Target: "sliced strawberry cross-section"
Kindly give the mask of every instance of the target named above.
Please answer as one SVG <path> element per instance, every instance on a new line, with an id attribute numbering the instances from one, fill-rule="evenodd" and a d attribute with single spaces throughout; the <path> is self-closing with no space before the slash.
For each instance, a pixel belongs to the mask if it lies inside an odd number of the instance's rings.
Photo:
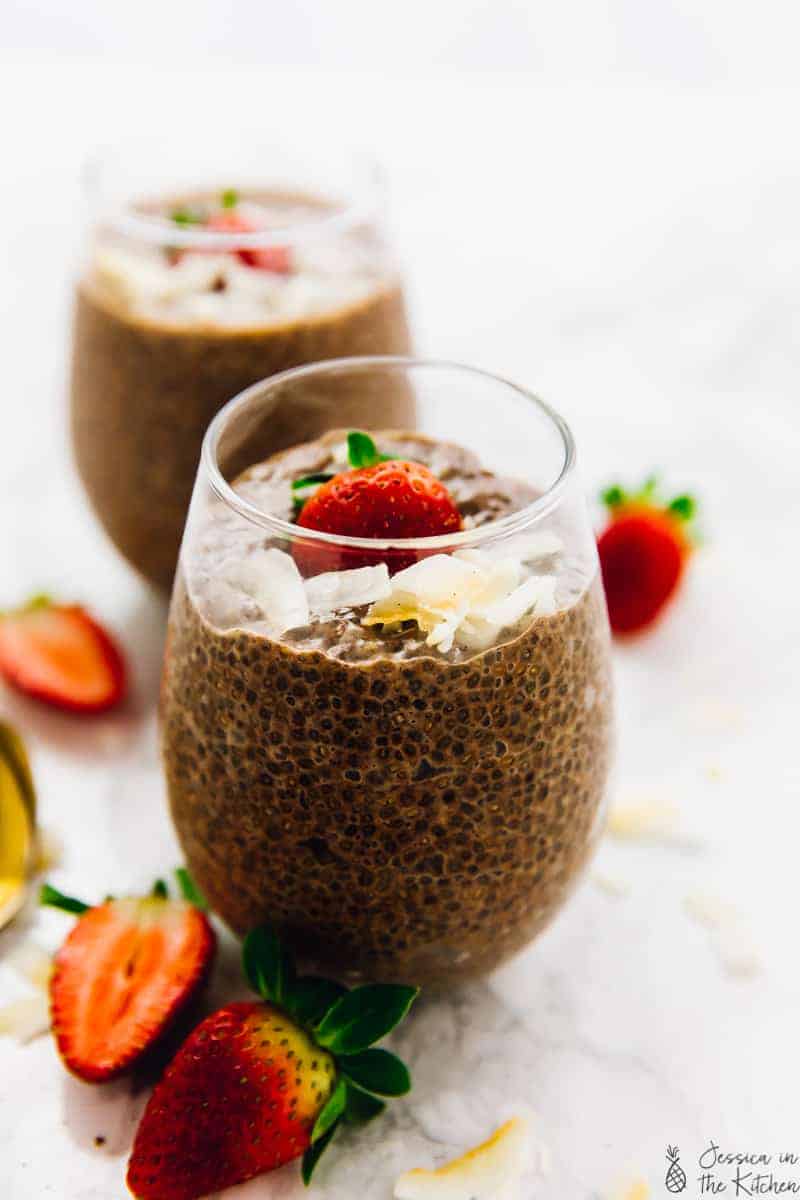
<path id="1" fill-rule="evenodd" d="M 120 703 L 126 691 L 126 670 L 122 653 L 108 633 L 79 605 L 58 605 L 44 597 L 37 597 L 22 609 L 0 614 L 0 673 L 12 686 L 52 706 L 81 713 L 95 713 L 105 711 Z"/>
<path id="2" fill-rule="evenodd" d="M 111 899 L 93 908 L 44 886 L 41 901 L 77 914 L 79 918 L 56 955 L 50 985 L 52 1025 L 60 1057 L 71 1072 L 87 1082 L 102 1082 L 121 1075 L 158 1039 L 207 978 L 217 942 L 206 914 L 186 899 L 168 899 L 164 883 L 157 884 L 152 896 Z"/>

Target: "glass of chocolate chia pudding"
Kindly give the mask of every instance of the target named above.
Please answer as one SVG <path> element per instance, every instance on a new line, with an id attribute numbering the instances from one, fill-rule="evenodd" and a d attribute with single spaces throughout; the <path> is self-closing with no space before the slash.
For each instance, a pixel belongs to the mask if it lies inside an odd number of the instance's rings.
<path id="1" fill-rule="evenodd" d="M 171 811 L 189 866 L 214 909 L 240 934 L 266 920 L 280 928 L 310 965 L 346 977 L 443 985 L 482 975 L 526 945 L 547 925 L 579 879 L 601 829 L 610 756 L 612 706 L 608 623 L 593 537 L 575 469 L 572 435 L 560 417 L 525 389 L 473 368 L 395 358 L 354 358 L 290 371 L 247 389 L 216 416 L 206 436 L 174 587 L 162 689 L 162 742 Z M 413 397 L 412 420 L 400 429 L 377 424 L 378 396 L 401 388 Z M 304 440 L 275 454 L 271 429 L 287 415 Z"/>
<path id="2" fill-rule="evenodd" d="M 78 468 L 94 510 L 117 548 L 150 581 L 165 588 L 171 584 L 204 433 L 211 419 L 228 399 L 255 381 L 297 365 L 353 354 L 404 354 L 411 348 L 400 280 L 383 232 L 383 190 L 373 164 L 339 155 L 319 164 L 230 136 L 220 145 L 126 146 L 97 160 L 87 170 L 92 225 L 76 295 L 71 382 L 71 434 Z M 398 390 L 380 396 L 380 424 L 404 426 L 411 419 L 407 392 Z M 270 448 L 276 452 L 305 438 L 286 411 Z"/>

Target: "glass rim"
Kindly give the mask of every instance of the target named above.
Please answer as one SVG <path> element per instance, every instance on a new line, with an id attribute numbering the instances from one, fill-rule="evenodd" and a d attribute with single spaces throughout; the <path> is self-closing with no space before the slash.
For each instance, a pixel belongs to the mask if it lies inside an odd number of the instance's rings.
<path id="1" fill-rule="evenodd" d="M 549 514 L 559 503 L 573 475 L 576 461 L 575 442 L 569 425 L 557 411 L 530 390 L 490 371 L 449 360 L 386 355 L 343 357 L 288 369 L 259 381 L 237 394 L 220 409 L 208 427 L 203 440 L 200 463 L 215 494 L 242 517 L 282 538 L 364 550 L 413 550 L 460 549 L 473 548 L 485 542 L 523 532 Z M 470 529 L 448 534 L 413 538 L 379 539 L 340 535 L 305 528 L 260 509 L 238 494 L 222 475 L 218 461 L 218 445 L 228 420 L 259 396 L 273 388 L 310 375 L 334 374 L 354 370 L 368 370 L 381 367 L 457 372 L 508 388 L 531 403 L 548 420 L 559 436 L 563 452 L 563 460 L 558 474 L 541 495 L 514 513 Z"/>
<path id="2" fill-rule="evenodd" d="M 247 232 L 222 232 L 171 224 L 162 218 L 137 211 L 130 207 L 135 199 L 132 189 L 112 204 L 99 206 L 97 221 L 123 235 L 152 245 L 228 252 L 243 249 L 269 249 L 341 234 L 378 217 L 386 188 L 385 175 L 377 159 L 369 152 L 359 151 L 350 155 L 354 169 L 354 183 L 345 201 L 314 217 L 264 229 Z M 82 173 L 84 190 L 101 189 L 98 180 L 103 168 L 127 143 L 110 143 L 100 146 L 84 160 Z M 310 186 L 306 192 L 312 199 L 316 192 Z M 167 191 L 155 195 L 169 195 Z"/>

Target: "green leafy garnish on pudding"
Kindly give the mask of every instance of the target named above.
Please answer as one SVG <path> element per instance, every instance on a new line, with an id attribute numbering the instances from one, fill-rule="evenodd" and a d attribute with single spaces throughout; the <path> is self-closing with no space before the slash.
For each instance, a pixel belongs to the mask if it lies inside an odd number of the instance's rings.
<path id="1" fill-rule="evenodd" d="M 350 431 L 347 436 L 348 464 L 351 469 L 360 469 L 373 466 L 385 461 L 393 461 L 393 456 L 379 453 L 373 439 L 367 434 L 361 431 Z M 336 477 L 334 472 L 318 472 L 298 478 L 292 482 L 293 504 L 293 516 L 295 521 L 300 514 L 304 505 L 310 498 L 317 487 Z"/>
<path id="2" fill-rule="evenodd" d="M 368 434 L 358 431 L 351 431 L 348 435 L 347 441 L 348 447 L 348 461 L 352 468 L 364 468 L 374 466 L 381 462 L 393 460 L 393 456 L 380 454 L 377 449 L 373 440 Z"/>
<path id="3" fill-rule="evenodd" d="M 180 227 L 185 227 L 204 224 L 205 218 L 197 212 L 184 207 L 173 209 L 169 217 L 174 223 Z"/>

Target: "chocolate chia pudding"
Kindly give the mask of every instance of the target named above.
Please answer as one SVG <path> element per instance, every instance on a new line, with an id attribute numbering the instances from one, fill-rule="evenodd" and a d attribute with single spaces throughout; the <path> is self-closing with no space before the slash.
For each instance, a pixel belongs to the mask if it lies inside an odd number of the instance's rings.
<path id="1" fill-rule="evenodd" d="M 140 206 L 134 216 L 150 229 L 147 240 L 111 225 L 99 228 L 76 297 L 71 394 L 72 436 L 77 465 L 92 504 L 107 533 L 125 557 L 151 581 L 165 588 L 172 579 L 203 435 L 214 414 L 231 397 L 255 381 L 292 366 L 340 356 L 408 352 L 409 335 L 401 286 L 376 228 L 364 221 L 326 233 L 336 208 L 318 199 L 271 193 L 189 195 Z M 400 388 L 383 396 L 376 420 L 387 425 L 408 425 L 412 413 L 408 392 Z M 269 449 L 274 451 L 310 436 L 306 428 L 289 428 L 284 421 Z M 245 239 L 286 229 L 287 243 L 251 248 Z M 181 246 L 181 238 L 207 237 L 209 246 Z"/>
<path id="2" fill-rule="evenodd" d="M 450 554 L 432 554 L 390 576 L 384 564 L 302 578 L 289 552 L 214 497 L 198 522 L 179 568 L 171 613 L 162 697 L 162 736 L 171 812 L 190 867 L 213 906 L 238 934 L 268 919 L 281 927 L 311 964 L 343 976 L 444 984 L 484 974 L 526 944 L 551 919 L 576 881 L 600 830 L 610 754 L 611 699 L 607 616 L 595 565 L 581 569 L 557 511 L 544 529 Z M 535 497 L 529 486 L 485 472 L 471 452 L 418 434 L 374 434 L 380 452 L 426 464 L 446 484 L 470 530 L 519 510 Z M 246 470 L 233 485 L 236 492 L 265 511 L 291 520 L 291 481 L 312 471 L 340 470 L 343 434 L 335 432 Z"/>

